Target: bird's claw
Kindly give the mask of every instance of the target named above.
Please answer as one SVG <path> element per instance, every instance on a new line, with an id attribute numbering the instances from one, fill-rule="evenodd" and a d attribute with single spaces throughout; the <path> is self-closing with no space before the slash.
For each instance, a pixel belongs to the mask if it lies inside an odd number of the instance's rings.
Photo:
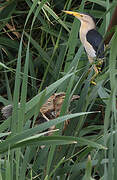
<path id="1" fill-rule="evenodd" d="M 96 82 L 92 80 L 91 79 L 91 84 L 96 86 Z"/>
<path id="2" fill-rule="evenodd" d="M 103 64 L 103 60 L 99 60 L 98 65 L 99 66 L 101 66 Z"/>
<path id="3" fill-rule="evenodd" d="M 90 84 L 96 85 L 96 82 L 94 81 L 96 77 L 100 72 L 101 74 L 101 67 L 103 63 L 103 60 L 99 60 L 99 61 L 97 65 L 95 64 L 94 63 L 93 68 L 95 72 L 95 73 L 92 77 L 90 82 L 92 83 Z"/>
<path id="4" fill-rule="evenodd" d="M 101 72 L 101 67 L 97 67 L 99 73 L 100 70 Z"/>

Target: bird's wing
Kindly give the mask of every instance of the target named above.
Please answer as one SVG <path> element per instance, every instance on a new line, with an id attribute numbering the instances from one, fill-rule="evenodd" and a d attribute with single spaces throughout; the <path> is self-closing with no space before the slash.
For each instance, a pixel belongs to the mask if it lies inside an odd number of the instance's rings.
<path id="1" fill-rule="evenodd" d="M 86 38 L 87 40 L 96 52 L 96 56 L 99 58 L 103 58 L 104 56 L 104 46 L 103 39 L 99 32 L 97 30 L 93 29 L 87 32 L 89 33 L 86 34 Z"/>

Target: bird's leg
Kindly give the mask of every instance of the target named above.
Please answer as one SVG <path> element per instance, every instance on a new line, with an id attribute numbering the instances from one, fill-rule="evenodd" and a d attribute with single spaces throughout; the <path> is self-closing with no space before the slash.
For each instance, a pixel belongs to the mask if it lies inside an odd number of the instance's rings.
<path id="1" fill-rule="evenodd" d="M 95 73 L 91 79 L 91 84 L 96 85 L 95 81 L 94 80 L 96 76 L 97 76 L 99 72 L 98 69 L 94 63 L 93 65 L 94 61 L 94 58 L 93 58 L 89 56 L 88 57 L 89 61 L 93 66 L 93 70 L 94 68 Z"/>
<path id="2" fill-rule="evenodd" d="M 103 63 L 103 59 L 99 59 L 98 63 L 97 64 L 97 68 L 99 72 L 101 71 L 101 67 Z"/>
<path id="3" fill-rule="evenodd" d="M 91 83 L 95 85 L 97 84 L 93 81 L 95 79 L 99 72 L 101 72 L 101 67 L 103 63 L 103 59 L 99 59 L 99 61 L 96 66 L 96 64 L 93 65 L 93 70 L 94 68 L 95 73 L 91 79 Z"/>
<path id="4" fill-rule="evenodd" d="M 91 84 L 96 85 L 95 81 L 94 80 L 98 74 L 99 72 L 99 71 L 95 64 L 94 63 L 93 68 L 95 72 L 96 73 L 92 76 L 91 80 Z"/>
<path id="5" fill-rule="evenodd" d="M 96 84 L 94 80 L 98 74 L 101 70 L 101 67 L 103 63 L 103 59 L 98 59 L 98 63 L 94 64 L 94 61 L 95 59 L 89 56 L 88 57 L 89 61 L 92 65 L 95 72 L 95 73 L 91 79 L 91 84 L 97 85 Z"/>

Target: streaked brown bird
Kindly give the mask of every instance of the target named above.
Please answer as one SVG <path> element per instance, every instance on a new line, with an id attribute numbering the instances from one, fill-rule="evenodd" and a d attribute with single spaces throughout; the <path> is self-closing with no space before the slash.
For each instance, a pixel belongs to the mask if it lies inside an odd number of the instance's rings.
<path id="1" fill-rule="evenodd" d="M 81 24 L 79 33 L 80 39 L 86 51 L 89 61 L 91 64 L 95 62 L 94 61 L 95 59 L 99 59 L 101 63 L 103 62 L 104 54 L 104 47 L 103 38 L 100 33 L 96 30 L 96 25 L 93 17 L 88 14 L 75 12 L 69 11 L 62 11 L 68 14 L 72 15 L 78 19 L 80 20 Z M 98 69 L 94 63 L 93 66 L 95 73 L 94 77 L 93 76 L 92 81 L 97 74 L 98 74 Z"/>
<path id="2" fill-rule="evenodd" d="M 36 121 L 35 124 L 40 124 L 54 119 L 60 116 L 60 114 L 63 102 L 65 98 L 65 92 L 58 92 L 60 93 L 55 93 L 51 96 L 48 99 L 43 105 L 40 109 L 40 113 L 42 113 L 38 116 Z M 13 107 L 11 104 L 8 105 L 2 108 L 1 112 L 2 112 L 4 118 L 7 118 L 11 116 L 12 115 Z M 71 99 L 71 102 L 75 100 L 77 100 L 81 97 L 77 95 L 73 95 Z M 66 121 L 64 125 L 64 129 L 65 129 L 68 123 L 68 121 Z M 55 127 L 56 126 L 52 126 L 49 130 L 53 130 Z M 20 103 L 18 104 L 19 106 L 20 108 Z M 68 112 L 69 114 L 69 109 Z"/>
<path id="3" fill-rule="evenodd" d="M 48 121 L 55 118 L 59 117 L 61 110 L 62 105 L 65 98 L 65 94 L 66 96 L 65 92 L 58 92 L 60 93 L 55 93 L 51 96 L 48 99 L 45 103 L 45 105 L 44 103 L 40 109 L 40 112 L 42 116 L 47 120 L 45 121 Z M 2 111 L 3 117 L 7 118 L 11 116 L 12 114 L 13 108 L 12 104 L 10 104 L 2 108 L 1 113 Z M 73 95 L 71 99 L 71 102 L 75 100 L 77 100 L 81 97 L 77 95 Z M 18 105 L 20 108 L 20 103 Z"/>

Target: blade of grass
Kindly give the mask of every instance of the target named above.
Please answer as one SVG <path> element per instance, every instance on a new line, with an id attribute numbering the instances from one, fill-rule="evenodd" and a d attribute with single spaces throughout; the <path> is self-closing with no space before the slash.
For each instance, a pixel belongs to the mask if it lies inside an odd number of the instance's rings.
<path id="1" fill-rule="evenodd" d="M 35 134 L 43 131 L 54 125 L 64 122 L 65 120 L 73 118 L 79 116 L 88 114 L 93 113 L 95 112 L 86 112 L 84 113 L 80 113 L 72 114 L 57 118 L 57 119 L 52 120 L 48 122 L 43 123 L 38 126 L 31 129 L 26 130 L 22 132 L 17 135 L 15 135 L 12 137 L 11 137 L 0 144 L 0 148 L 1 152 L 5 149 L 9 147 L 8 146 L 13 144 L 17 141 L 20 141 L 24 139 L 32 136 L 35 135 Z"/>
<path id="2" fill-rule="evenodd" d="M 110 76 L 111 93 L 110 97 L 111 99 L 112 110 L 113 114 L 112 119 L 113 117 L 113 122 L 115 125 L 115 130 L 117 130 L 117 123 L 116 108 L 116 97 L 117 89 L 116 85 L 117 81 L 116 77 L 116 73 L 114 73 L 116 68 L 116 64 L 117 52 L 115 46 L 117 42 L 117 27 L 113 36 L 112 41 L 110 52 L 109 62 Z M 106 141 L 106 137 L 108 125 L 105 119 L 105 126 L 104 124 L 105 130 L 105 143 Z M 114 167 L 114 177 L 112 178 L 116 179 L 117 177 L 117 168 L 115 165 Z M 115 145 L 114 150 L 116 153 L 117 149 L 117 142 L 116 144 L 117 139 L 117 135 L 115 135 Z M 117 156 L 115 152 L 114 160 L 115 158 L 115 164 L 117 163 Z M 111 142 L 111 151 L 113 151 L 113 142 Z M 109 160 L 112 161 L 113 156 L 110 154 Z M 112 136 L 111 141 L 113 141 L 113 137 Z M 112 170 L 111 172 L 109 171 L 112 175 Z M 110 108 L 110 112 L 111 114 L 111 110 Z M 111 128 L 113 128 L 112 125 Z M 113 129 L 112 130 L 113 132 Z"/>
<path id="3" fill-rule="evenodd" d="M 43 137 L 39 137 L 36 135 L 34 136 L 33 136 L 29 138 L 27 138 L 21 141 L 17 141 L 12 144 L 10 144 L 10 147 L 11 149 L 20 147 L 28 145 L 33 145 L 34 147 L 34 145 L 38 146 L 45 145 L 49 146 L 52 145 L 60 145 L 69 144 L 76 143 L 74 144 L 78 143 L 84 145 L 88 145 L 89 147 L 93 147 L 95 148 L 107 150 L 108 149 L 104 146 L 95 142 L 88 140 L 84 138 L 80 138 L 71 136 L 51 136 Z M 7 151 L 8 146 L 7 148 L 3 148 L 0 152 L 4 152 Z"/>

